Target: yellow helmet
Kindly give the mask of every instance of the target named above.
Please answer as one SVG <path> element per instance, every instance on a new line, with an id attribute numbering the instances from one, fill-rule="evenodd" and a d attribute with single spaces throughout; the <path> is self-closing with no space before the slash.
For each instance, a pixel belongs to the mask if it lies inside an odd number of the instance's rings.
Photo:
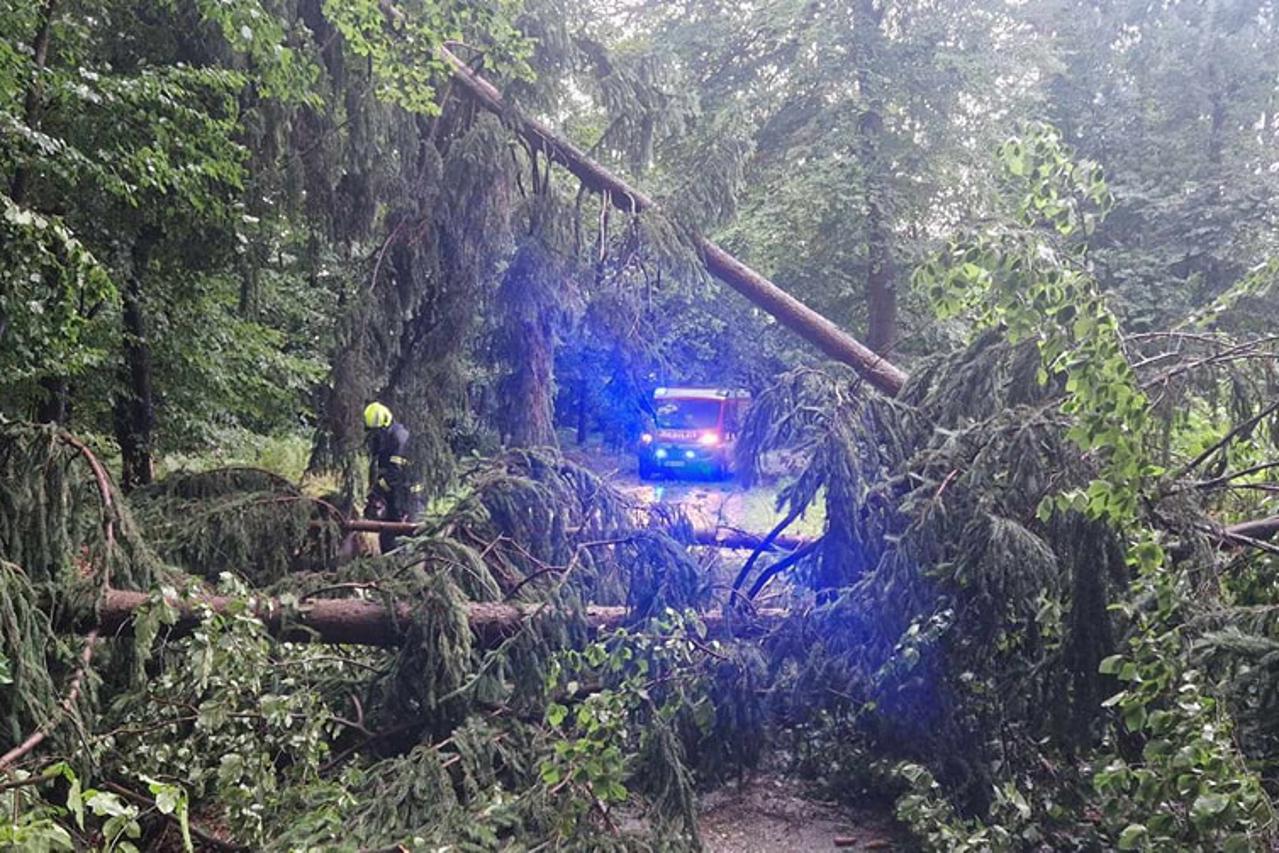
<path id="1" fill-rule="evenodd" d="M 364 422 L 366 429 L 380 429 L 390 426 L 393 421 L 393 415 L 389 408 L 379 402 L 374 401 L 366 406 L 363 413 Z"/>

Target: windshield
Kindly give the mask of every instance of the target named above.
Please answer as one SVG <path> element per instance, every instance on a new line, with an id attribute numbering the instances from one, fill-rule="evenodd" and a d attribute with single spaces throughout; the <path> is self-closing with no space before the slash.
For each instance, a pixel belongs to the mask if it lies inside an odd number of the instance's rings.
<path id="1" fill-rule="evenodd" d="M 714 399 L 666 399 L 658 402 L 656 406 L 657 426 L 662 429 L 676 429 L 687 430 L 716 428 L 718 424 L 721 401 Z"/>

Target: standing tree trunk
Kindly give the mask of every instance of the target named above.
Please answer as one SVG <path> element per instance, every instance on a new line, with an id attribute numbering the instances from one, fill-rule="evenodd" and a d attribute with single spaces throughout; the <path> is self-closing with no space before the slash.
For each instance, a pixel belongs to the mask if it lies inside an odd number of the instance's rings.
<path id="1" fill-rule="evenodd" d="M 152 436 L 154 425 L 154 405 L 152 385 L 152 358 L 146 331 L 143 290 L 143 280 L 150 254 L 158 235 L 148 227 L 136 240 L 131 256 L 132 265 L 123 296 L 123 343 L 124 361 L 121 378 L 122 387 L 113 404 L 114 427 L 122 456 L 121 487 L 125 490 L 151 483 L 154 477 L 152 450 Z"/>
<path id="2" fill-rule="evenodd" d="M 883 131 L 882 103 L 876 94 L 872 78 L 881 39 L 882 8 L 876 8 L 874 0 L 859 0 L 854 9 L 854 37 L 858 48 L 856 60 L 858 64 L 857 76 L 859 95 L 865 105 L 858 124 L 858 146 L 867 216 L 866 223 L 867 270 L 866 297 L 868 314 L 867 345 L 882 357 L 890 351 L 897 337 L 897 302 L 895 269 L 892 261 L 890 190 L 886 165 L 882 155 Z"/>
<path id="3" fill-rule="evenodd" d="M 44 73 L 47 63 L 52 23 L 60 0 L 46 0 L 43 8 L 39 27 L 32 43 L 33 68 L 31 80 L 24 97 L 24 120 L 27 127 L 33 130 L 39 130 L 43 103 Z M 65 424 L 69 419 L 69 387 L 65 377 L 51 376 L 43 378 L 40 382 L 44 397 L 38 407 L 37 418 L 40 422 L 55 422 Z M 10 182 L 10 196 L 14 203 L 22 205 L 30 187 L 30 170 L 25 163 L 20 162 L 16 169 Z"/>
<path id="4" fill-rule="evenodd" d="M 868 312 L 867 345 L 879 355 L 889 355 L 897 336 L 897 316 L 898 312 L 895 269 L 892 257 L 891 235 L 885 206 L 888 189 L 878 175 L 868 175 L 866 182 L 868 270 L 867 274 L 866 295 Z M 882 124 L 879 114 L 872 110 L 863 115 L 863 124 Z M 878 168 L 873 153 L 867 164 L 872 169 Z M 863 133 L 878 135 L 879 129 Z"/>
<path id="5" fill-rule="evenodd" d="M 499 401 L 502 434 L 508 444 L 521 447 L 558 446 L 554 425 L 554 355 L 556 329 L 560 312 L 556 290 L 563 287 L 563 276 L 556 271 L 545 254 L 532 245 L 526 245 L 517 250 L 505 274 L 498 297 L 503 316 L 503 328 L 500 338 L 499 355 L 508 365 L 509 371 L 500 384 Z"/>
<path id="6" fill-rule="evenodd" d="M 60 0 L 46 0 L 43 10 L 40 25 L 32 44 L 33 62 L 32 78 L 26 92 L 24 102 L 24 116 L 26 127 L 37 131 L 40 125 L 43 96 L 44 72 L 47 62 L 52 22 Z M 14 173 L 10 186 L 10 195 L 14 202 L 21 204 L 28 190 L 31 173 L 25 164 L 20 163 Z"/>
<path id="7" fill-rule="evenodd" d="M 589 410 L 588 406 L 589 396 L 589 385 L 586 377 L 582 377 L 577 380 L 576 396 L 577 400 L 577 417 L 576 442 L 578 446 L 584 446 L 587 442 L 589 430 Z"/>

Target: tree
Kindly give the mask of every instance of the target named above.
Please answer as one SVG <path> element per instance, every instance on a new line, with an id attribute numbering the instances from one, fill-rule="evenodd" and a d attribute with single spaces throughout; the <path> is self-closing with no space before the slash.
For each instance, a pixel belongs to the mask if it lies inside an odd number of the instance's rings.
<path id="1" fill-rule="evenodd" d="M 1039 7 L 1031 16 L 1040 34 L 1060 51 L 1061 64 L 1047 81 L 1049 114 L 1071 142 L 1106 168 L 1117 199 L 1116 209 L 1096 237 L 1098 270 L 1105 284 L 1123 296 L 1128 323 L 1136 330 L 1162 329 L 1223 292 L 1245 272 L 1274 254 L 1275 189 L 1279 174 L 1272 168 L 1276 126 L 1273 80 L 1279 74 L 1276 12 L 1272 4 L 1247 2 L 1173 3 L 1165 9 L 1138 3 L 1101 4 Z"/>
<path id="2" fill-rule="evenodd" d="M 32 377 L 7 377 L 19 400 L 35 398 L 45 418 L 70 421 L 72 399 L 84 420 L 93 425 L 107 414 L 122 453 L 126 488 L 151 480 L 158 414 L 170 386 L 158 378 L 194 379 L 177 373 L 156 373 L 156 352 L 166 350 L 166 331 L 192 307 L 214 308 L 189 299 L 191 283 L 217 274 L 234 262 L 247 151 L 239 135 L 242 113 L 237 99 L 247 81 L 233 66 L 240 46 L 262 64 L 261 89 L 304 83 L 305 71 L 290 67 L 298 60 L 281 42 L 284 30 L 252 2 L 209 7 L 207 16 L 190 9 L 158 7 L 141 17 L 128 5 L 46 4 L 35 21 L 11 11 L 13 46 L 26 36 L 22 23 L 35 28 L 40 49 L 6 67 L 17 79 L 28 75 L 25 132 L 8 134 L 1 161 L 11 176 L 12 204 L 31 207 L 37 223 L 56 214 L 58 227 L 84 245 L 112 287 L 67 292 L 46 304 L 85 328 L 95 348 L 81 358 L 49 360 Z M 82 374 L 89 363 L 114 363 L 114 378 Z M 213 371 L 235 382 L 234 370 Z M 239 42 L 223 43 L 220 36 L 227 31 Z M 258 37 L 261 54 L 249 46 Z M 172 447 L 176 431 L 165 431 Z"/>
<path id="3" fill-rule="evenodd" d="M 671 175 L 697 174 L 689 194 L 706 193 L 706 172 L 729 184 L 737 203 L 721 209 L 741 214 L 725 231 L 726 245 L 837 323 L 862 326 L 876 351 L 899 344 L 897 316 L 901 285 L 896 270 L 907 267 L 924 252 L 936 233 L 963 215 L 982 210 L 985 172 L 978 159 L 1010 128 L 1019 106 L 1034 95 L 1025 66 L 1030 49 L 1017 39 L 1016 23 L 999 4 L 937 4 L 858 1 L 832 4 L 747 4 L 689 3 L 655 12 L 656 43 L 665 46 L 685 70 L 704 110 L 688 147 L 737 159 L 738 166 L 688 169 L 672 151 Z M 723 141 L 728 133 L 740 140 L 734 149 Z"/>

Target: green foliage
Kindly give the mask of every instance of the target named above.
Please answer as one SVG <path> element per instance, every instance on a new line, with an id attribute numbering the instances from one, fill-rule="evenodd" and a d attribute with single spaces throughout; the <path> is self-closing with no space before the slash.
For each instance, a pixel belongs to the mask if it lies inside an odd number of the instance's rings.
<path id="1" fill-rule="evenodd" d="M 6 411 L 24 415 L 44 396 L 35 383 L 76 381 L 82 418 L 107 423 L 114 402 L 143 393 L 125 382 L 134 363 L 115 369 L 136 345 L 155 349 L 155 362 L 175 371 L 158 379 L 159 393 L 173 388 L 173 410 L 187 419 L 160 419 L 171 445 L 191 445 L 192 434 L 229 415 L 251 423 L 261 412 L 297 407 L 317 372 L 273 324 L 238 316 L 223 277 L 210 286 L 200 273 L 229 261 L 235 223 L 241 216 L 249 160 L 240 95 L 250 88 L 282 100 L 307 97 L 314 67 L 289 46 L 280 18 L 255 1 L 204 3 L 195 11 L 185 4 L 159 3 L 145 15 L 107 3 L 91 14 L 53 4 L 46 64 L 35 69 L 29 41 L 43 23 L 44 5 L 5 28 L 4 43 L 14 61 L 4 90 L 18 95 L 0 116 L 0 170 L 14 175 L 14 197 L 4 197 L 4 264 L 14 283 L 0 299 L 0 326 L 4 327 Z M 117 285 L 127 282 L 145 322 L 142 340 L 112 332 L 122 318 Z M 173 35 L 186 25 L 211 39 L 206 51 Z M 254 69 L 250 74 L 237 67 L 245 55 Z M 218 44 L 217 29 L 227 32 L 230 46 Z"/>
<path id="2" fill-rule="evenodd" d="M 1043 510 L 1071 508 L 1094 518 L 1122 522 L 1135 514 L 1143 479 L 1160 471 L 1146 462 L 1143 443 L 1149 430 L 1148 401 L 1125 357 L 1118 325 L 1079 255 L 1045 235 L 1048 229 L 1066 239 L 1090 234 L 1112 202 L 1096 163 L 1073 161 L 1054 129 L 1035 125 L 1023 136 L 1003 144 L 998 155 L 1011 187 L 1012 217 L 951 245 L 939 259 L 917 269 L 914 284 L 928 292 L 943 318 L 969 312 L 979 328 L 1002 327 L 1013 342 L 1029 339 L 1037 341 L 1043 364 L 1038 374 L 1041 384 L 1063 380 L 1066 394 L 1061 411 L 1071 419 L 1070 436 L 1082 450 L 1104 460 L 1103 474 L 1083 489 L 1058 495 Z"/>
<path id="3" fill-rule="evenodd" d="M 253 66 L 255 86 L 262 97 L 284 103 L 301 102 L 314 106 L 320 104 L 320 96 L 315 90 L 318 80 L 319 70 L 312 58 L 290 44 L 289 21 L 271 1 L 265 4 L 259 0 L 196 0 L 195 4 L 203 21 L 216 27 L 233 53 L 246 56 Z M 173 8 L 178 0 L 160 0 L 161 4 Z"/>
<path id="4" fill-rule="evenodd" d="M 224 468 L 205 473 L 176 472 L 157 483 L 136 491 L 133 500 L 139 521 L 159 555 L 167 561 L 212 581 L 230 569 L 259 587 L 271 584 L 293 571 L 331 567 L 341 535 L 335 508 L 307 497 L 287 479 L 256 468 Z"/>
<path id="5" fill-rule="evenodd" d="M 64 224 L 16 204 L 7 194 L 0 193 L 0 258 L 5 285 L 0 296 L 0 371 L 8 384 L 17 384 L 52 375 L 77 375 L 104 360 L 103 344 L 89 335 L 90 323 L 81 308 L 113 300 L 118 296 L 111 275 Z"/>
<path id="6" fill-rule="evenodd" d="M 1131 559 L 1137 571 L 1130 599 L 1122 608 L 1133 624 L 1127 652 L 1102 659 L 1098 671 L 1113 677 L 1121 688 L 1102 703 L 1122 720 L 1109 737 L 1108 749 L 1099 755 L 1090 780 L 1112 836 L 1123 849 L 1150 849 L 1248 850 L 1264 842 L 1279 827 L 1271 799 L 1240 747 L 1224 686 L 1193 665 L 1186 645 L 1195 632 L 1188 620 L 1194 609 L 1186 590 L 1190 575 L 1180 568 L 1167 565 L 1165 552 L 1150 540 L 1135 547 Z M 1140 739 L 1140 755 L 1124 743 L 1123 732 Z"/>
<path id="7" fill-rule="evenodd" d="M 552 733 L 551 752 L 539 765 L 541 780 L 558 806 L 557 834 L 569 839 L 594 821 L 610 822 L 609 810 L 629 800 L 631 786 L 658 798 L 658 817 L 677 817 L 690 838 L 696 835 L 696 814 L 692 783 L 677 729 L 682 721 L 692 720 L 700 737 L 709 736 L 714 715 L 701 653 L 719 646 L 707 643 L 706 632 L 694 613 L 669 610 L 636 633 L 621 629 L 580 649 L 562 652 L 551 661 L 546 687 L 549 694 L 563 698 L 546 706 L 545 720 Z"/>
<path id="8" fill-rule="evenodd" d="M 818 642 L 782 647 L 798 668 L 793 691 L 825 709 L 799 725 L 801 736 L 841 745 L 840 774 L 870 753 L 905 760 L 900 815 L 932 849 L 1016 849 L 1036 844 L 1213 849 L 1265 843 L 1275 829 L 1269 797 L 1237 740 L 1226 697 L 1251 695 L 1239 682 L 1210 678 L 1192 663 L 1193 619 L 1204 619 L 1196 590 L 1215 554 L 1182 543 L 1179 563 L 1164 545 L 1196 539 L 1203 512 L 1158 481 L 1152 409 L 1125 354 L 1121 334 L 1071 240 L 1083 238 L 1089 213 L 1109 205 L 1094 167 L 1072 165 L 1054 132 L 1041 128 L 1001 150 L 1012 201 L 1006 215 L 952 246 L 915 276 L 946 315 L 969 312 L 983 331 L 960 358 L 919 365 L 897 401 L 868 400 L 836 378 L 797 371 L 758 399 L 746 431 L 747 450 L 805 447 L 810 465 L 784 498 L 801 508 L 825 489 L 829 517 L 823 547 L 807 576 L 833 595 Z M 834 682 L 839 699 L 821 701 L 811 690 Z M 1105 816 L 1097 827 L 1076 818 L 1091 807 Z M 1114 656 L 1113 635 L 1122 629 L 1129 652 Z M 1222 655 L 1239 654 L 1237 643 L 1216 646 Z M 1122 679 L 1119 693 L 1102 676 Z"/>
<path id="9" fill-rule="evenodd" d="M 1172 327 L 1202 310 L 1257 265 L 1274 255 L 1273 229 L 1264 224 L 1273 214 L 1277 173 L 1270 170 L 1274 125 L 1256 130 L 1257 116 L 1269 113 L 1270 88 L 1263 81 L 1276 70 L 1276 10 L 1244 0 L 1225 0 L 1212 6 L 1154 7 L 1135 1 L 1121 0 L 1083 12 L 1068 3 L 1045 3 L 1028 21 L 1056 56 L 1043 107 L 1080 153 L 1101 163 L 1117 195 L 1117 205 L 1094 239 L 1094 270 L 1130 329 L 1156 331 Z"/>
<path id="10" fill-rule="evenodd" d="M 602 4 L 238 0 L 57 5 L 42 67 L 33 48 L 50 4 L 0 2 L 0 364 L 4 411 L 27 414 L 65 382 L 73 416 L 90 433 L 128 438 L 118 419 L 134 402 L 153 415 L 151 447 L 210 463 L 263 433 L 282 436 L 269 467 L 300 476 L 295 437 L 317 427 L 314 467 L 352 470 L 365 398 L 383 396 L 414 431 L 416 476 L 438 497 L 422 533 L 394 554 L 336 566 L 331 512 L 264 472 L 180 474 L 105 507 L 94 479 L 57 431 L 2 427 L 0 454 L 0 741 L 52 725 L 44 750 L 75 759 L 1 794 L 0 843 L 29 848 L 147 847 L 168 815 L 185 838 L 192 810 L 256 847 L 626 847 L 694 845 L 693 778 L 717 780 L 782 740 L 833 785 L 887 783 L 903 820 L 932 849 L 1071 847 L 1226 849 L 1273 844 L 1273 770 L 1279 751 L 1274 558 L 1220 553 L 1203 530 L 1264 507 L 1272 440 L 1273 351 L 1229 335 L 1273 332 L 1275 9 L 1240 0 L 1201 5 L 842 2 Z M 963 351 L 920 359 L 900 400 L 878 400 L 843 373 L 796 369 L 758 399 L 743 451 L 797 450 L 801 473 L 779 496 L 789 515 L 825 503 L 823 541 L 791 568 L 818 590 L 814 609 L 759 642 L 711 644 L 693 617 L 671 616 L 714 600 L 704 566 L 636 505 L 580 468 L 539 449 L 477 459 L 499 411 L 510 426 L 533 393 L 493 377 L 533 366 L 541 403 L 556 385 L 622 444 L 637 427 L 644 391 L 677 378 L 754 383 L 798 357 L 767 320 L 701 277 L 682 228 L 694 220 L 840 323 L 862 322 L 862 285 L 888 261 L 904 267 L 958 232 L 902 295 L 908 322 L 930 301 L 942 317 L 901 342 L 914 355 L 971 336 Z M 446 84 L 445 44 L 507 88 L 509 96 L 658 190 L 677 220 L 621 216 L 572 185 Z M 275 643 L 249 611 L 262 594 L 278 595 L 286 623 L 317 597 L 409 605 L 397 653 Z M 130 641 L 102 637 L 76 702 L 60 705 L 80 659 L 74 634 L 107 583 L 126 589 L 225 590 L 235 602 L 180 641 L 164 636 L 177 615 L 155 592 Z M 466 605 L 509 601 L 540 611 L 512 634 L 475 642 Z M 556 258 L 532 292 L 509 249 L 528 234 Z M 588 636 L 585 604 L 627 605 L 632 625 L 615 635 Z M 1186 320 L 1178 336 L 1124 340 L 1123 332 Z M 999 144 L 1030 113 L 1052 115 L 1063 134 L 1040 125 Z M 617 815 L 647 817 L 651 833 L 612 832 Z M 150 391 L 132 377 L 143 349 L 152 364 Z M 1207 480 L 1158 480 L 1164 467 Z"/>
<path id="11" fill-rule="evenodd" d="M 488 59 L 497 72 L 530 78 L 531 74 L 526 63 L 530 47 L 512 22 L 520 4 L 511 0 L 483 4 L 442 2 L 397 3 L 392 14 L 377 0 L 342 2 L 325 1 L 322 9 L 345 40 L 347 49 L 370 62 L 379 97 L 406 110 L 427 115 L 439 114 L 436 84 L 452 67 L 437 53 L 441 46 L 478 34 L 494 52 Z"/>
<path id="12" fill-rule="evenodd" d="M 917 764 L 904 762 L 891 769 L 891 774 L 906 785 L 907 790 L 896 800 L 894 813 L 898 820 L 907 826 L 924 849 L 930 851 L 954 851 L 958 853 L 975 853 L 979 851 L 1009 851 L 1022 849 L 1006 825 L 993 821 L 986 825 L 979 821 L 959 817 L 931 772 Z M 1037 839 L 1029 837 L 1023 841 L 1033 844 Z M 1021 800 L 1022 807 L 1028 813 L 1029 807 Z"/>
<path id="13" fill-rule="evenodd" d="M 154 792 L 158 806 L 185 807 L 185 791 L 198 800 L 219 802 L 237 837 L 261 844 L 289 801 L 282 788 L 316 778 L 321 762 L 328 756 L 330 739 L 338 728 L 333 705 L 341 701 L 339 689 L 360 673 L 360 657 L 347 661 L 316 647 L 279 647 L 267 635 L 262 623 L 251 615 L 245 600 L 223 614 L 210 614 L 191 637 L 163 648 L 159 675 L 146 681 L 142 693 L 117 704 L 99 748 L 116 754 L 122 769 L 135 777 L 174 780 L 181 785 Z M 222 578 L 222 592 L 244 595 L 247 591 L 227 575 Z"/>

